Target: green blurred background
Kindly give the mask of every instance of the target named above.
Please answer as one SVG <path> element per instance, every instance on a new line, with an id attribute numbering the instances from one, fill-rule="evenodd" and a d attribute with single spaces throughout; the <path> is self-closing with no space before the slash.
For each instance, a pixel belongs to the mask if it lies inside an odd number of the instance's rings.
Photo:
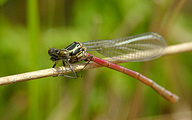
<path id="1" fill-rule="evenodd" d="M 167 41 L 168 45 L 177 44 L 192 41 L 192 1 L 188 0 L 80 0 L 0 0 L 0 77 L 5 76 L 44 69 L 52 67 L 53 63 L 47 53 L 49 47 L 63 48 L 74 41 L 86 41 L 94 39 L 109 39 L 139 34 L 147 32 L 157 32 L 163 35 Z M 192 120 L 192 52 L 179 54 L 166 56 L 147 62 L 126 63 L 120 64 L 126 67 L 139 72 L 152 79 L 162 86 L 180 96 L 180 101 L 174 104 L 167 101 L 149 87 L 128 76 L 106 68 L 101 68 L 84 71 L 83 78 L 73 79 L 62 77 L 50 77 L 4 86 L 0 86 L 0 119 L 3 120 L 100 120 L 184 120 Z"/>

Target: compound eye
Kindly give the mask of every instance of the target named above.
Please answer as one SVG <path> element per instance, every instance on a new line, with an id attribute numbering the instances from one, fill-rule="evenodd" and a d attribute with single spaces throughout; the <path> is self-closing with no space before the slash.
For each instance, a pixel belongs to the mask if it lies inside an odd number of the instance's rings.
<path id="1" fill-rule="evenodd" d="M 51 56 L 57 54 L 57 51 L 60 51 L 54 48 L 50 48 L 48 51 L 49 55 Z"/>

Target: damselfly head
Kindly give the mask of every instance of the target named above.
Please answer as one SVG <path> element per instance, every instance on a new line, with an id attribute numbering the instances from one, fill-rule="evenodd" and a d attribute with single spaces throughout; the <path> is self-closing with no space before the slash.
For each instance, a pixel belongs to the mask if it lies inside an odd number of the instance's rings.
<path id="1" fill-rule="evenodd" d="M 55 48 L 51 48 L 48 50 L 48 54 L 53 57 L 55 57 L 59 55 L 60 51 L 60 49 Z"/>
<path id="2" fill-rule="evenodd" d="M 53 61 L 64 59 L 69 59 L 70 57 L 69 58 L 69 54 L 68 50 L 64 49 L 50 48 L 48 51 L 49 56 L 51 56 L 50 60 L 51 59 Z"/>

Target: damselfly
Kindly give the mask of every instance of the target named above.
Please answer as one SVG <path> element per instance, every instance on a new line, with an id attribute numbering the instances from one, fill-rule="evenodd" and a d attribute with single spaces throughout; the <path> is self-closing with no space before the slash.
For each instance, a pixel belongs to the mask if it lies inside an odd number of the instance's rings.
<path id="1" fill-rule="evenodd" d="M 58 61 L 62 60 L 64 67 L 66 62 L 67 63 L 75 76 L 74 78 L 77 78 L 76 72 L 72 68 L 71 64 L 84 60 L 92 61 L 106 67 L 110 68 L 128 75 L 137 79 L 143 83 L 149 86 L 162 96 L 171 102 L 177 102 L 179 99 L 179 97 L 159 85 L 150 79 L 137 72 L 131 70 L 113 63 L 104 60 L 96 57 L 86 52 L 89 51 L 96 51 L 105 56 L 110 57 L 117 60 L 124 61 L 146 61 L 154 59 L 161 56 L 162 55 L 164 50 L 167 45 L 166 42 L 162 36 L 158 34 L 153 32 L 152 32 L 141 34 L 139 35 L 126 37 L 109 40 L 93 40 L 81 43 L 76 41 L 71 44 L 64 49 L 50 48 L 48 51 L 52 61 L 55 61 L 54 68 Z M 66 76 L 69 77 L 71 76 Z"/>

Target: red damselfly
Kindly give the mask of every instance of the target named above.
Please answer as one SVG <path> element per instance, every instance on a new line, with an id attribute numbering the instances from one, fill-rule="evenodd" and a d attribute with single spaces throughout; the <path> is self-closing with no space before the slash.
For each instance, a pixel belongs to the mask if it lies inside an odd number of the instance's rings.
<path id="1" fill-rule="evenodd" d="M 146 33 L 138 35 L 121 38 L 114 39 L 110 40 L 93 40 L 81 43 L 76 41 L 68 46 L 64 49 L 50 48 L 48 52 L 51 57 L 51 60 L 56 62 L 53 66 L 54 68 L 58 61 L 62 60 L 64 67 L 66 62 L 67 63 L 75 76 L 76 77 L 74 77 L 63 75 L 64 76 L 72 78 L 77 78 L 76 72 L 72 68 L 71 64 L 84 60 L 88 60 L 88 64 L 91 60 L 92 61 L 106 67 L 110 68 L 128 75 L 137 79 L 143 83 L 149 86 L 162 96 L 171 102 L 177 102 L 179 99 L 179 97 L 159 85 L 150 79 L 137 72 L 131 70 L 113 63 L 104 60 L 96 57 L 86 52 L 89 51 L 96 51 L 105 56 L 110 57 L 117 60 L 124 61 L 148 61 L 156 58 L 161 56 L 162 55 L 164 50 L 167 45 L 166 42 L 162 36 L 158 34 L 153 32 L 148 32 L 150 33 Z"/>

